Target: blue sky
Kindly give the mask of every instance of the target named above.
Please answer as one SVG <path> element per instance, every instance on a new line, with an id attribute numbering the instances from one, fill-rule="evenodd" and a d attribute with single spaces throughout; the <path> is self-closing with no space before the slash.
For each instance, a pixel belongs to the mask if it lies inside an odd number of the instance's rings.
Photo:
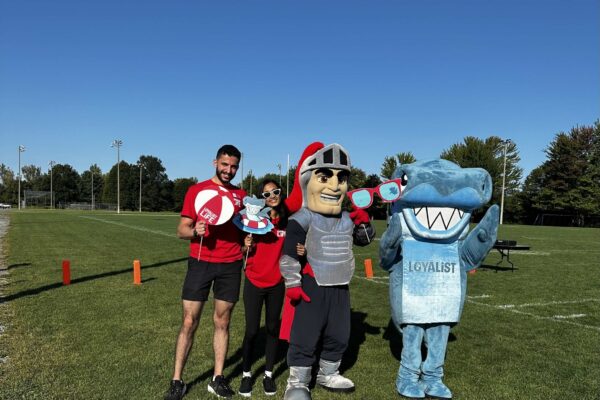
<path id="1" fill-rule="evenodd" d="M 73 165 L 80 173 L 96 162 L 106 173 L 116 161 L 116 151 L 109 146 L 116 137 L 124 141 L 120 157 L 133 164 L 142 153 L 160 157 L 171 179 L 194 176 L 204 179 L 213 175 L 212 160 L 219 145 L 233 143 L 244 153 L 244 172 L 252 169 L 256 175 L 277 171 L 277 164 L 295 163 L 305 146 L 315 140 L 340 143 L 348 149 L 354 165 L 370 173 L 379 173 L 384 157 L 409 150 L 419 159 L 439 157 L 440 152 L 469 135 L 484 138 L 493 134 L 514 140 L 519 148 L 525 174 L 545 160 L 543 151 L 557 133 L 578 125 L 590 125 L 600 116 L 600 4 L 597 0 L 383 1 L 65 1 L 0 1 L 0 162 L 18 170 L 18 145 L 27 146 L 21 162 L 47 168 L 49 160 Z"/>

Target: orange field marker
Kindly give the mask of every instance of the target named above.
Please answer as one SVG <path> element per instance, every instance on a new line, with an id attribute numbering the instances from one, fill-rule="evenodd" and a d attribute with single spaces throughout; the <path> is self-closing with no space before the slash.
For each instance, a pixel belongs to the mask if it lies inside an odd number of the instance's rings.
<path id="1" fill-rule="evenodd" d="M 63 285 L 70 285 L 70 279 L 71 281 L 70 274 L 70 260 L 63 260 L 62 263 L 63 283 Z"/>
<path id="2" fill-rule="evenodd" d="M 364 263 L 365 269 L 365 274 L 367 279 L 371 279 L 373 278 L 373 274 L 372 263 L 371 259 L 365 259 Z"/>
<path id="3" fill-rule="evenodd" d="M 133 265 L 133 283 L 136 285 L 141 285 L 141 265 L 139 260 L 134 260 Z"/>

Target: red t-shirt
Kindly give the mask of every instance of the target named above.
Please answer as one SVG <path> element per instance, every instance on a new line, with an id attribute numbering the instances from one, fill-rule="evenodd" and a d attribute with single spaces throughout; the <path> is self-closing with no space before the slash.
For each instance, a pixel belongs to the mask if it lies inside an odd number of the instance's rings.
<path id="1" fill-rule="evenodd" d="M 236 261 L 242 259 L 241 245 L 243 238 L 243 232 L 240 230 L 230 220 L 225 223 L 220 225 L 207 225 L 208 229 L 208 234 L 203 237 L 201 252 L 200 249 L 200 238 L 190 240 L 190 256 L 197 258 L 200 251 L 200 260 L 215 263 L 227 263 Z M 197 219 L 195 207 L 195 200 L 198 193 L 205 188 L 218 185 L 211 180 L 207 180 L 191 186 L 188 190 L 185 197 L 181 214 L 182 217 L 191 218 L 195 223 Z M 246 192 L 233 185 L 224 185 L 224 187 L 230 191 L 234 199 L 234 215 L 240 211 L 243 207 L 242 202 L 244 196 L 246 196 Z"/>
<path id="2" fill-rule="evenodd" d="M 262 235 L 252 235 L 256 245 L 251 251 L 246 262 L 246 268 L 245 273 L 247 278 L 251 281 L 254 286 L 261 288 L 271 287 L 279 283 L 283 280 L 279 267 L 279 261 L 285 238 L 285 230 L 278 229 L 279 218 L 271 220 L 275 228 L 266 234 Z"/>

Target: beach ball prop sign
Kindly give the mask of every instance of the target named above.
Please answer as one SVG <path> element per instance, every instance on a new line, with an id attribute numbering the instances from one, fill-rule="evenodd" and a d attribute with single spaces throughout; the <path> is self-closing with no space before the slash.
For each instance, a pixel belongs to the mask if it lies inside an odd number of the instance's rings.
<path id="1" fill-rule="evenodd" d="M 202 190 L 197 195 L 195 201 L 195 209 L 197 213 L 197 219 L 205 221 L 210 225 L 220 225 L 230 220 L 233 215 L 235 210 L 234 203 L 234 199 L 231 193 L 223 187 L 215 185 Z"/>

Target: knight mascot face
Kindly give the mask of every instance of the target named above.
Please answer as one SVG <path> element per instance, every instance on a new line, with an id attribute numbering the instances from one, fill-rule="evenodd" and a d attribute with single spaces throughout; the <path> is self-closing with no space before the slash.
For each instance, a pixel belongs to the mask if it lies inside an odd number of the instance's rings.
<path id="1" fill-rule="evenodd" d="M 301 185 L 303 193 L 303 204 L 310 210 L 317 213 L 325 215 L 337 215 L 341 213 L 342 209 L 342 203 L 348 190 L 348 180 L 350 169 L 350 161 L 344 148 L 336 144 L 332 144 L 322 149 L 304 161 L 301 167 Z"/>
<path id="2" fill-rule="evenodd" d="M 402 182 L 402 196 L 393 204 L 388 226 L 380 241 L 380 256 L 381 266 L 390 272 L 390 299 L 393 321 L 402 334 L 403 346 L 401 363 L 396 383 L 397 390 L 403 397 L 450 399 L 453 393 L 442 382 L 446 349 L 450 328 L 459 321 L 466 294 L 466 272 L 479 266 L 496 241 L 499 209 L 495 204 L 489 208 L 480 223 L 469 233 L 469 225 L 472 211 L 483 206 L 490 200 L 492 191 L 491 177 L 485 170 L 478 168 L 462 168 L 448 160 L 436 159 L 398 166 L 393 178 L 400 178 Z M 421 348 L 423 341 L 427 347 L 427 357 L 422 361 Z"/>

